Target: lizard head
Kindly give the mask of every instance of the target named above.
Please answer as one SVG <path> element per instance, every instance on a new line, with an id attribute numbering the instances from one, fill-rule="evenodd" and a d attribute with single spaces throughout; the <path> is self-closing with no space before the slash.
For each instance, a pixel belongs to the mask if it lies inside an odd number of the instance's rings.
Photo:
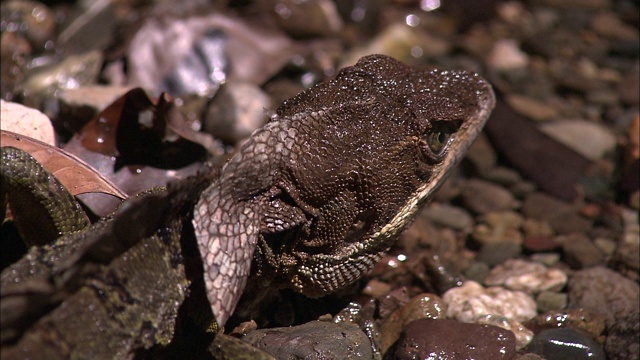
<path id="1" fill-rule="evenodd" d="M 338 195 L 346 197 L 355 192 L 350 201 L 332 203 L 332 211 L 338 208 L 345 214 L 355 214 L 350 229 L 346 230 L 342 239 L 311 239 L 320 245 L 314 249 L 311 245 L 297 253 L 296 274 L 291 280 L 293 288 L 309 296 L 322 296 L 353 282 L 368 272 L 387 251 L 402 230 L 407 226 L 444 180 L 449 172 L 462 158 L 483 127 L 496 101 L 491 86 L 477 74 L 465 71 L 413 69 L 394 59 L 379 54 L 363 57 L 356 65 L 341 70 L 336 78 L 302 93 L 285 103 L 277 112 L 284 117 L 317 110 L 319 101 L 326 117 L 314 120 L 322 122 L 329 118 L 340 119 L 338 124 L 332 123 L 333 131 L 342 135 L 343 144 L 335 144 L 335 148 L 344 147 L 332 153 L 318 155 L 318 161 L 328 163 L 322 170 L 332 174 L 332 179 L 340 179 L 340 172 L 354 174 L 367 183 L 365 194 L 358 194 L 358 184 L 352 184 L 350 189 Z M 318 184 L 323 175 L 319 172 L 310 176 L 312 183 Z M 327 233 L 333 232 L 340 225 L 326 224 Z M 312 169 L 301 173 L 298 183 L 304 184 L 304 174 Z M 341 158 L 339 154 L 350 154 L 348 158 Z M 332 188 L 331 183 L 323 188 Z"/>

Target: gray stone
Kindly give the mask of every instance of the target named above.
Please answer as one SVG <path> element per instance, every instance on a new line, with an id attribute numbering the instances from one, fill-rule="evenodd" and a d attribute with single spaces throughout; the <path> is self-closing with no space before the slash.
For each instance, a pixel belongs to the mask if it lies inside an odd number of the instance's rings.
<path id="1" fill-rule="evenodd" d="M 523 220 L 521 215 L 512 211 L 496 211 L 485 214 L 479 218 L 479 224 L 475 227 L 472 235 L 474 240 L 479 243 L 484 245 L 491 244 L 508 243 L 520 246 L 523 242 L 523 237 L 520 230 Z"/>
<path id="2" fill-rule="evenodd" d="M 604 267 L 596 267 L 577 271 L 569 278 L 568 285 L 569 306 L 581 307 L 606 317 L 606 323 L 608 328 L 612 327 L 619 320 L 640 307 L 640 289 L 638 283 L 627 278 L 614 271 Z"/>
<path id="3" fill-rule="evenodd" d="M 315 358 L 338 359 L 371 359 L 373 355 L 370 341 L 357 325 L 346 322 L 338 324 L 330 322 L 313 321 L 302 325 L 290 327 L 263 329 L 250 332 L 242 340 L 272 355 L 277 359 L 296 359 Z"/>
<path id="4" fill-rule="evenodd" d="M 482 173 L 483 178 L 491 182 L 493 182 L 503 186 L 510 187 L 517 185 L 522 179 L 519 173 L 512 169 L 505 167 L 497 166 L 487 170 Z"/>
<path id="5" fill-rule="evenodd" d="M 640 315 L 637 310 L 631 312 L 617 321 L 618 322 L 609 329 L 605 344 L 605 347 L 609 360 L 624 360 L 637 358 L 640 353 Z"/>
<path id="6" fill-rule="evenodd" d="M 475 213 L 482 214 L 494 211 L 512 210 L 518 207 L 519 203 L 508 190 L 503 187 L 487 181 L 477 179 L 473 179 L 467 182 L 462 194 L 465 206 Z"/>
<path id="7" fill-rule="evenodd" d="M 462 231 L 466 233 L 470 233 L 473 227 L 474 223 L 472 216 L 464 209 L 446 204 L 433 203 L 424 210 L 423 215 L 425 218 L 431 221 L 435 224 L 451 228 Z"/>
<path id="8" fill-rule="evenodd" d="M 502 263 L 505 261 L 518 257 L 522 251 L 522 247 L 518 244 L 506 242 L 507 243 L 489 243 L 482 246 L 476 260 L 486 264 L 490 266 L 494 266 Z"/>
<path id="9" fill-rule="evenodd" d="M 572 267 L 580 269 L 604 264 L 606 259 L 604 255 L 592 241 L 583 234 L 573 234 L 571 235 L 556 237 L 556 241 L 561 244 L 566 261 Z"/>
<path id="10" fill-rule="evenodd" d="M 559 329 L 552 329 L 544 330 L 537 334 L 532 341 L 528 351 L 541 355 L 548 360 L 564 360 L 568 359 L 579 360 L 606 360 L 605 353 L 600 345 L 585 334 L 572 329 L 564 328 Z"/>

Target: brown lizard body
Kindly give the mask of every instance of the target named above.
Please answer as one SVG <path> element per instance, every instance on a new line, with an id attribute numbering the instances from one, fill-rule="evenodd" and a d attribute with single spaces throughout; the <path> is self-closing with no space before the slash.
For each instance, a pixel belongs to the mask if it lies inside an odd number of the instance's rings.
<path id="1" fill-rule="evenodd" d="M 215 175 L 195 177 L 169 188 L 168 192 L 126 202 L 112 218 L 92 225 L 85 230 L 59 238 L 54 244 L 31 248 L 28 255 L 2 272 L 2 311 L 13 315 L 2 319 L 2 355 L 22 356 L 28 351 L 84 357 L 126 354 L 171 342 L 179 309 L 201 279 L 188 278 L 203 271 L 205 292 L 218 325 L 223 327 L 235 308 L 249 277 L 265 288 L 291 288 L 310 297 L 319 297 L 355 282 L 372 268 L 460 159 L 481 130 L 495 103 L 490 85 L 477 75 L 462 71 L 416 70 L 383 55 L 363 57 L 355 66 L 343 69 L 334 79 L 310 89 L 285 102 L 266 126 L 254 133 L 240 149 Z M 68 319 L 77 311 L 98 326 L 72 324 Z M 3 165 L 23 156 L 3 149 Z M 196 246 L 203 263 L 185 261 L 196 256 Z M 145 219 L 145 223 L 132 229 L 135 218 Z"/>
<path id="2" fill-rule="evenodd" d="M 342 70 L 335 79 L 312 88 L 285 102 L 266 126 L 255 132 L 235 156 L 222 168 L 221 175 L 203 194 L 196 206 L 193 223 L 204 263 L 207 294 L 217 321 L 223 325 L 233 311 L 248 277 L 255 249 L 255 275 L 273 286 L 291 288 L 310 297 L 318 297 L 350 284 L 369 271 L 388 249 L 397 235 L 440 184 L 447 173 L 461 158 L 484 124 L 494 104 L 493 92 L 488 84 L 477 75 L 461 71 L 416 70 L 386 56 L 374 55 L 362 59 L 354 66 Z"/>

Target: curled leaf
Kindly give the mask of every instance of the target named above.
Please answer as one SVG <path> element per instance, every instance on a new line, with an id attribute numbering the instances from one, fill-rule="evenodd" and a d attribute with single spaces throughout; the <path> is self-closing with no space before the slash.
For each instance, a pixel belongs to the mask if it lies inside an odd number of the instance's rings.
<path id="1" fill-rule="evenodd" d="M 39 162 L 65 186 L 73 196 L 88 193 L 104 193 L 125 200 L 128 196 L 107 179 L 90 166 L 83 161 L 61 149 L 52 146 L 32 138 L 7 131 L 0 131 L 2 146 L 10 146 L 18 148 L 27 152 Z"/>

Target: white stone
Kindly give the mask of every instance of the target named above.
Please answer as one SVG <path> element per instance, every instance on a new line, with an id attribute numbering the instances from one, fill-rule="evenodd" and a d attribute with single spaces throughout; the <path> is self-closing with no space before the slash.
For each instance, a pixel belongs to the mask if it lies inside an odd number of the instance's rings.
<path id="1" fill-rule="evenodd" d="M 507 290 L 501 287 L 492 287 L 486 288 L 474 281 L 465 281 L 461 287 L 453 288 L 447 291 L 443 296 L 444 301 L 448 304 L 447 317 L 466 322 L 473 322 L 481 316 L 486 315 L 493 315 L 515 320 L 521 322 L 527 321 L 537 315 L 535 299 L 523 292 Z"/>
<path id="2" fill-rule="evenodd" d="M 567 276 L 563 271 L 556 269 L 550 269 L 541 263 L 518 259 L 510 259 L 493 268 L 484 282 L 486 286 L 503 286 L 511 290 L 523 291 L 529 294 L 536 294 L 545 291 L 558 291 L 566 285 L 567 281 Z"/>
<path id="3" fill-rule="evenodd" d="M 602 125 L 589 121 L 578 119 L 567 119 L 541 124 L 540 129 L 549 136 L 580 154 L 590 160 L 597 160 L 603 157 L 607 153 L 614 151 L 616 144 L 616 138 L 612 131 Z"/>
<path id="4" fill-rule="evenodd" d="M 504 39 L 496 42 L 488 58 L 488 62 L 490 66 L 497 70 L 502 70 L 504 71 L 524 68 L 529 65 L 529 56 L 519 48 L 519 44 L 514 40 L 510 39 Z"/>

